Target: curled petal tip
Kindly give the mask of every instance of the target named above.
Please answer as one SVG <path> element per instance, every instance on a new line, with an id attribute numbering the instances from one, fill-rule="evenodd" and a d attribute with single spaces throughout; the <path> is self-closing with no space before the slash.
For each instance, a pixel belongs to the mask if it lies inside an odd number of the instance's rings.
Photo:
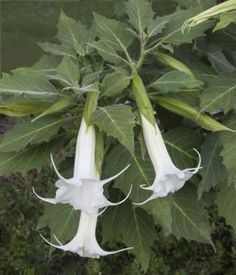
<path id="1" fill-rule="evenodd" d="M 101 216 L 106 210 L 108 207 L 107 205 L 104 209 L 99 212 L 97 216 Z"/>
<path id="2" fill-rule="evenodd" d="M 197 153 L 197 154 L 199 158 L 199 162 L 201 163 L 201 155 L 199 151 L 195 148 L 192 149 Z"/>
<path id="3" fill-rule="evenodd" d="M 75 184 L 73 178 L 71 179 L 67 179 L 62 176 L 59 172 L 55 164 L 53 157 L 54 156 L 50 153 L 51 162 L 55 172 L 56 172 L 57 175 L 59 179 L 63 181 L 68 184 L 75 185 L 76 185 L 76 182 Z"/>
<path id="4" fill-rule="evenodd" d="M 63 246 L 60 245 L 60 246 L 53 244 L 46 239 L 42 234 L 40 234 L 41 238 L 47 243 L 53 247 L 57 248 L 62 249 Z"/>
<path id="5" fill-rule="evenodd" d="M 152 190 L 153 188 L 152 184 L 151 186 L 140 185 L 140 189 L 141 188 L 144 190 Z"/>
<path id="6" fill-rule="evenodd" d="M 182 172 L 191 172 L 192 174 L 196 174 L 199 170 L 203 168 L 201 165 L 201 156 L 198 150 L 194 148 L 193 149 L 197 154 L 199 158 L 199 161 L 197 167 L 184 169 Z"/>
<path id="7" fill-rule="evenodd" d="M 139 206 L 143 205 L 148 202 L 156 198 L 156 197 L 154 194 L 152 195 L 147 199 L 144 201 L 139 203 L 137 202 L 133 202 L 134 205 Z"/>
<path id="8" fill-rule="evenodd" d="M 100 181 L 102 185 L 103 185 L 110 182 L 118 177 L 127 170 L 130 166 L 130 164 L 128 164 L 125 168 L 115 175 L 107 179 L 102 180 Z"/>
<path id="9" fill-rule="evenodd" d="M 53 234 L 54 239 L 57 241 L 60 246 L 64 246 L 63 245 L 58 239 L 56 236 L 56 235 Z"/>
<path id="10" fill-rule="evenodd" d="M 56 173 L 59 178 L 60 179 L 66 182 L 67 181 L 59 172 L 55 164 L 52 153 L 50 153 L 50 157 L 52 165 Z"/>
<path id="11" fill-rule="evenodd" d="M 37 193 L 34 188 L 33 186 L 32 188 L 33 192 L 37 198 L 41 200 L 49 203 L 55 204 L 58 202 L 53 198 L 44 198 L 37 194 Z"/>
<path id="12" fill-rule="evenodd" d="M 114 203 L 109 201 L 108 203 L 110 203 L 107 205 L 112 206 L 116 206 L 121 204 L 126 201 L 129 197 L 132 191 L 133 185 L 131 185 L 128 193 L 126 197 L 122 200 L 116 203 Z"/>
<path id="13" fill-rule="evenodd" d="M 193 172 L 193 174 L 197 173 L 199 169 L 202 169 L 201 164 L 201 156 L 198 150 L 194 148 L 193 149 L 197 154 L 199 158 L 199 162 L 197 166 Z"/>
<path id="14" fill-rule="evenodd" d="M 107 253 L 104 255 L 114 254 L 125 251 L 130 250 L 135 248 L 133 247 L 126 247 L 128 248 L 124 248 L 119 250 L 109 252 L 105 251 L 103 252 Z"/>

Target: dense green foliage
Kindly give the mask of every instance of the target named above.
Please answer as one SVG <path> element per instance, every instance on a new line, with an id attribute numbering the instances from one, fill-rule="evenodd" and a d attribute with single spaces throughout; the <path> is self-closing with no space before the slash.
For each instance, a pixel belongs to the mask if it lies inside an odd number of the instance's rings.
<path id="1" fill-rule="evenodd" d="M 43 193 L 46 186 L 44 184 L 51 173 L 48 170 L 38 175 L 36 171 L 32 171 L 24 178 L 18 174 L 13 175 L 7 179 L 1 179 L 0 196 L 0 205 L 1 209 L 0 222 L 1 241 L 0 246 L 0 274 L 25 274 L 29 275 L 44 274 L 81 274 L 92 275 L 100 273 L 109 275 L 112 274 L 143 274 L 140 270 L 139 265 L 132 256 L 125 253 L 98 260 L 88 260 L 75 255 L 66 253 L 56 250 L 51 254 L 48 245 L 46 245 L 35 230 L 37 221 L 43 211 L 43 207 L 39 207 L 38 202 L 32 195 L 31 188 L 32 185 L 39 187 Z M 199 244 L 196 242 L 189 242 L 183 239 L 177 241 L 174 236 L 164 237 L 160 226 L 156 226 L 157 237 L 154 246 L 152 250 L 150 266 L 146 274 L 230 274 L 234 275 L 235 265 L 235 254 L 236 244 L 233 236 L 234 234 L 231 227 L 226 224 L 224 219 L 218 216 L 216 207 L 209 207 L 209 218 L 212 230 L 212 237 L 216 247 L 215 253 L 209 245 Z"/>
<path id="2" fill-rule="evenodd" d="M 61 12 L 57 26 L 57 35 L 53 41 L 37 43 L 45 53 L 32 67 L 21 67 L 3 74 L 0 80 L 0 114 L 14 118 L 8 130 L 0 139 L 0 164 L 2 212 L 1 219 L 3 242 L 9 254 L 2 254 L 1 259 L 4 273 L 24 272 L 28 274 L 63 274 L 81 272 L 87 274 L 105 273 L 132 274 L 213 274 L 232 273 L 235 267 L 233 260 L 235 249 L 233 241 L 236 228 L 235 211 L 236 204 L 235 173 L 236 154 L 235 145 L 236 129 L 235 115 L 236 103 L 235 54 L 234 49 L 236 33 L 231 10 L 212 14 L 194 26 L 183 27 L 200 13 L 215 5 L 215 1 L 176 0 L 169 8 L 156 13 L 158 5 L 164 6 L 163 1 L 129 0 L 116 6 L 114 16 L 105 17 L 95 9 L 92 25 L 87 26 Z M 55 176 L 48 168 L 50 152 L 55 156 L 56 163 L 63 175 L 69 178 L 72 174 L 76 138 L 87 95 L 92 93 L 96 95 L 96 104 L 90 104 L 95 114 L 85 113 L 85 122 L 94 124 L 99 135 L 104 137 L 104 149 L 100 150 L 100 159 L 105 159 L 102 168 L 102 178 L 111 176 L 130 164 L 129 168 L 105 189 L 106 196 L 113 201 L 117 201 L 129 192 L 132 183 L 133 189 L 129 199 L 119 207 L 109 208 L 99 218 L 98 238 L 100 243 L 109 250 L 116 247 L 133 246 L 133 250 L 99 260 L 87 260 L 51 249 L 37 236 L 37 231 L 42 232 L 53 242 L 54 234 L 64 243 L 74 237 L 80 214 L 67 205 L 37 207 L 41 204 L 32 196 L 32 185 L 42 195 L 53 197 Z M 153 124 L 154 120 L 152 105 L 167 148 L 174 164 L 181 169 L 196 166 L 197 157 L 192 148 L 201 151 L 203 169 L 188 181 L 180 191 L 138 207 L 131 202 L 141 202 L 149 197 L 150 193 L 141 189 L 140 185 L 151 185 L 154 178 L 154 170 L 146 149 L 141 127 L 140 112 Z M 8 266 L 6 258 L 13 257 Z"/>

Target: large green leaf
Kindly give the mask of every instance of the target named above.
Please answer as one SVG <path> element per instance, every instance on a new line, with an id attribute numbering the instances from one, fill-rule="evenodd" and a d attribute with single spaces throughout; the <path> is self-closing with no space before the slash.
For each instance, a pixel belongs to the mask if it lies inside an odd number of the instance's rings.
<path id="1" fill-rule="evenodd" d="M 217 197 L 216 203 L 217 203 L 219 211 L 219 214 L 225 218 L 227 223 L 231 225 L 236 233 L 236 217 L 235 213 L 236 209 L 236 190 L 235 185 L 230 185 L 232 186 L 227 186 L 220 191 Z"/>
<path id="2" fill-rule="evenodd" d="M 126 59 L 119 55 L 119 53 L 109 44 L 104 41 L 100 40 L 98 41 L 96 41 L 91 44 L 92 47 L 97 50 L 97 51 L 105 60 L 118 65 L 123 64 L 128 64 L 128 61 L 127 63 Z"/>
<path id="3" fill-rule="evenodd" d="M 47 42 L 40 42 L 38 44 L 42 50 L 50 54 L 58 56 L 67 56 L 75 59 L 76 58 L 76 54 L 74 50 L 70 47 L 68 47 L 64 45 Z"/>
<path id="4" fill-rule="evenodd" d="M 185 187 L 185 188 L 177 192 L 173 195 L 165 198 L 159 198 L 155 200 L 148 202 L 144 207 L 149 213 L 153 215 L 155 222 L 161 225 L 166 235 L 170 234 L 174 234 L 178 239 L 183 237 L 188 240 L 194 240 L 199 242 L 208 243 L 212 244 L 210 233 L 210 227 L 207 212 L 204 208 L 204 206 L 201 201 L 198 201 L 196 195 L 196 190 L 190 187 Z"/>
<path id="5" fill-rule="evenodd" d="M 41 170 L 43 166 L 49 164 L 50 153 L 61 147 L 63 139 L 55 139 L 47 143 L 43 143 L 37 146 L 31 147 L 17 153 L 0 153 L 0 175 L 7 175 L 13 172 L 20 172 L 24 174 L 31 169 L 35 168 Z"/>
<path id="6" fill-rule="evenodd" d="M 163 17 L 156 16 L 149 25 L 147 31 L 148 37 L 151 37 L 159 34 L 162 33 L 169 21 L 169 16 L 161 16 Z"/>
<path id="7" fill-rule="evenodd" d="M 71 206 L 63 204 L 52 205 L 47 203 L 44 208 L 44 212 L 43 214 L 39 219 L 37 227 L 37 231 L 43 228 L 48 227 L 50 228 L 51 238 L 51 242 L 56 244 L 57 246 L 58 244 L 56 241 L 54 236 L 62 243 L 64 243 L 68 241 L 73 238 L 77 230 L 79 221 L 79 212 L 74 210 Z"/>
<path id="8" fill-rule="evenodd" d="M 199 37 L 206 35 L 203 33 L 213 25 L 212 22 L 205 22 L 197 26 L 192 28 L 188 31 L 183 32 L 182 34 L 181 28 L 185 20 L 186 20 L 199 13 L 202 10 L 198 7 L 194 8 L 190 7 L 189 8 L 184 10 L 178 9 L 171 15 L 170 20 L 166 27 L 164 31 L 163 36 L 160 42 L 163 43 L 170 43 L 174 45 L 179 45 L 183 43 L 192 43 L 193 39 Z"/>
<path id="9" fill-rule="evenodd" d="M 80 21 L 76 22 L 73 18 L 68 17 L 64 12 L 61 12 L 59 19 L 58 26 L 58 32 L 57 36 L 58 40 L 60 40 L 61 43 L 68 48 L 70 48 L 80 55 L 84 55 L 89 52 L 89 44 L 93 42 L 95 38 L 96 34 L 95 29 L 93 28 L 87 29 L 87 27 L 79 22 Z"/>
<path id="10" fill-rule="evenodd" d="M 176 71 L 171 71 L 166 73 L 163 75 L 150 85 L 152 88 L 160 90 L 162 92 L 175 92 L 192 91 L 200 88 L 203 84 L 202 82 L 196 79 L 192 79 L 187 76 L 184 72 L 182 72 L 175 70 Z"/>
<path id="11" fill-rule="evenodd" d="M 211 238 L 211 229 L 209 223 L 208 216 L 203 204 L 199 201 L 197 201 L 195 194 L 195 190 L 191 188 L 186 188 L 176 193 L 172 198 L 172 217 L 173 219 L 172 232 L 178 239 L 183 237 L 189 240 L 194 240 L 200 242 L 213 244 Z"/>
<path id="12" fill-rule="evenodd" d="M 105 172 L 106 176 L 117 173 L 125 167 L 130 164 L 130 167 L 121 175 L 116 179 L 115 183 L 116 187 L 121 189 L 125 194 L 127 194 L 132 184 L 133 188 L 130 197 L 133 201 L 137 202 L 141 202 L 148 198 L 149 192 L 143 191 L 140 187 L 140 185 L 145 185 L 149 186 L 153 183 L 154 177 L 154 170 L 151 162 L 147 154 L 143 160 L 142 156 L 140 146 L 136 143 L 134 154 L 132 155 L 123 147 L 120 145 L 116 146 L 110 151 L 108 155 L 105 159 Z"/>
<path id="13" fill-rule="evenodd" d="M 134 116 L 130 106 L 119 104 L 121 105 L 112 105 L 99 108 L 94 114 L 93 120 L 100 130 L 104 130 L 108 136 L 112 136 L 118 139 L 118 141 L 128 149 L 132 154 L 134 150 L 134 134 L 133 130 L 134 124 Z"/>
<path id="14" fill-rule="evenodd" d="M 16 68 L 13 72 L 33 73 L 36 73 L 41 74 L 47 77 L 47 79 L 51 79 L 52 76 L 55 75 L 56 71 L 56 67 L 57 68 L 60 61 L 60 57 L 55 56 L 43 55 L 42 56 L 32 67 L 24 67 Z"/>
<path id="15" fill-rule="evenodd" d="M 34 144 L 38 144 L 47 141 L 58 132 L 59 129 L 65 121 L 65 119 L 52 119 L 46 118 L 48 119 L 43 119 L 33 123 L 31 122 L 19 123 L 6 133 L 2 139 L 0 143 L 0 152 L 17 152 L 24 149 L 27 145 Z"/>
<path id="16" fill-rule="evenodd" d="M 214 187 L 218 184 L 222 184 L 226 182 L 226 172 L 225 167 L 222 162 L 222 158 L 220 155 L 222 148 L 220 141 L 220 140 L 217 134 L 212 134 L 208 136 L 207 136 L 204 143 L 202 144 L 201 149 L 202 164 L 200 165 L 203 167 L 200 171 L 200 175 L 202 176 L 202 179 L 198 186 L 198 197 L 201 198 L 203 192 L 206 192 L 210 190 L 210 188 Z"/>
<path id="17" fill-rule="evenodd" d="M 236 67 L 232 64 L 230 62 L 226 57 L 224 53 L 223 53 L 221 49 L 217 50 L 212 49 L 212 51 L 208 44 L 207 46 L 209 50 L 207 51 L 206 52 L 208 58 L 211 63 L 212 67 L 220 74 L 221 73 L 235 72 L 236 71 Z"/>
<path id="18" fill-rule="evenodd" d="M 59 95 L 56 88 L 44 77 L 40 75 L 36 74 L 27 74 L 19 73 L 15 72 L 13 75 L 9 74 L 3 74 L 3 76 L 0 80 L 0 94 L 5 94 L 13 96 L 23 96 L 33 98 L 40 98 L 45 101 L 46 99 L 48 100 L 52 100 L 58 97 Z"/>
<path id="19" fill-rule="evenodd" d="M 236 133 L 221 133 L 220 137 L 222 145 L 223 145 L 223 150 L 221 151 L 221 155 L 223 158 L 223 164 L 225 165 L 227 173 L 227 179 L 228 183 L 232 183 L 236 181 Z M 236 116 L 235 114 L 230 116 L 226 122 L 227 126 L 232 128 L 232 129 L 236 130 Z"/>
<path id="20" fill-rule="evenodd" d="M 152 9 L 152 3 L 145 0 L 128 0 L 125 4 L 126 11 L 128 15 L 129 19 L 129 21 L 134 28 L 140 33 L 138 34 L 142 34 L 152 21 L 154 14 L 153 10 Z"/>
<path id="21" fill-rule="evenodd" d="M 73 106 L 76 105 L 76 101 L 74 96 L 67 96 L 69 97 L 65 97 L 57 101 L 52 105 L 44 110 L 41 114 L 34 118 L 32 121 L 33 122 L 39 119 L 40 118 L 54 114 L 60 113 L 66 111 Z"/>
<path id="22" fill-rule="evenodd" d="M 111 97 L 119 95 L 125 88 L 127 88 L 130 83 L 130 78 L 127 74 L 126 72 L 118 70 L 106 75 L 103 81 L 103 86 L 104 84 L 102 95 L 106 97 Z"/>
<path id="23" fill-rule="evenodd" d="M 79 65 L 75 63 L 72 59 L 68 57 L 64 57 L 63 59 L 57 68 L 57 71 L 58 79 L 68 86 L 74 86 L 78 85 L 78 80 L 79 82 L 80 76 Z"/>
<path id="24" fill-rule="evenodd" d="M 229 74 L 221 74 L 221 75 L 210 80 L 209 80 L 207 88 L 205 89 L 200 98 L 201 100 L 201 112 L 205 111 L 212 112 L 223 111 L 226 113 L 230 110 L 236 108 L 236 81 L 235 74 L 231 73 L 227 73 Z"/>
<path id="25" fill-rule="evenodd" d="M 84 25 L 67 16 L 62 12 L 61 13 L 59 19 L 58 26 L 58 30 L 57 37 L 61 44 L 49 43 L 48 42 L 42 43 L 38 43 L 39 45 L 44 51 L 54 55 L 63 56 L 68 56 L 76 59 L 77 54 L 84 56 L 86 54 L 90 52 L 90 44 L 95 40 L 96 33 L 94 28 L 87 29 Z"/>
<path id="26" fill-rule="evenodd" d="M 171 196 L 164 198 L 159 198 L 155 200 L 149 201 L 144 207 L 154 218 L 155 222 L 161 225 L 163 229 L 165 235 L 174 234 L 178 239 L 183 237 L 188 240 L 194 240 L 199 242 L 208 243 L 212 243 L 210 233 L 210 227 L 208 219 L 208 216 L 203 204 L 199 201 L 197 201 L 196 195 L 195 197 L 196 190 L 189 187 L 187 187 Z"/>
<path id="27" fill-rule="evenodd" d="M 164 135 L 164 139 L 169 153 L 175 165 L 182 169 L 196 166 L 196 163 L 198 160 L 196 153 L 192 150 L 195 148 L 198 148 L 201 142 L 201 137 L 196 131 L 188 129 L 189 128 L 176 128 L 171 130 L 170 130 Z"/>
<path id="28" fill-rule="evenodd" d="M 167 235 L 171 234 L 172 232 L 172 223 L 173 225 L 172 211 L 173 205 L 170 197 L 168 196 L 169 197 L 155 199 L 149 202 L 143 206 L 148 213 L 152 214 L 152 215 L 154 219 L 155 223 L 161 225 L 164 234 Z"/>
<path id="29" fill-rule="evenodd" d="M 128 46 L 130 45 L 132 41 L 132 37 L 128 31 L 127 32 L 127 28 L 126 24 L 113 19 L 109 19 L 101 15 L 94 13 L 94 17 L 95 23 L 96 24 L 99 37 L 103 42 L 106 46 L 106 51 L 107 51 L 111 48 L 113 48 L 111 52 L 116 51 L 123 52 L 128 62 L 131 63 L 131 60 L 127 51 Z"/>
<path id="30" fill-rule="evenodd" d="M 156 234 L 153 219 L 142 209 L 138 208 L 134 208 L 131 203 L 126 203 L 116 208 L 111 208 L 107 210 L 104 214 L 102 218 L 102 226 L 103 228 L 102 232 L 104 241 L 114 241 L 119 235 L 123 235 L 121 240 L 129 247 L 133 247 L 135 248 L 129 251 L 132 253 L 137 257 L 137 261 L 141 264 L 142 270 L 147 271 L 149 264 L 151 253 L 151 247 L 156 238 Z"/>

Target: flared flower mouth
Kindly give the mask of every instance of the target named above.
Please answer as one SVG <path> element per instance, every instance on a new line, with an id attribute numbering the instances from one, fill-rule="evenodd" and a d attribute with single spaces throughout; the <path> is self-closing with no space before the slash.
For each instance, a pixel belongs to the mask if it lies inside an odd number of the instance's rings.
<path id="1" fill-rule="evenodd" d="M 161 177 L 157 175 L 152 185 L 147 187 L 143 185 L 139 186 L 145 190 L 152 191 L 153 193 L 148 199 L 140 203 L 133 203 L 136 205 L 142 205 L 146 203 L 151 200 L 158 198 L 165 197 L 170 193 L 173 193 L 177 191 L 183 187 L 186 181 L 187 181 L 202 168 L 201 165 L 201 156 L 199 152 L 195 149 L 194 150 L 197 154 L 199 159 L 197 167 L 193 168 L 189 168 L 182 170 L 181 170 L 177 168 L 173 169 L 173 173 L 166 174 Z"/>
<path id="2" fill-rule="evenodd" d="M 142 125 L 144 136 L 145 141 L 156 175 L 154 182 L 151 186 L 145 186 L 141 185 L 141 189 L 152 191 L 153 193 L 148 199 L 143 202 L 135 202 L 134 205 L 142 205 L 151 200 L 161 197 L 166 197 L 169 193 L 173 193 L 177 191 L 184 186 L 185 182 L 187 181 L 195 174 L 199 171 L 201 163 L 201 157 L 199 152 L 195 149 L 193 150 L 197 153 L 199 160 L 197 167 L 193 168 L 189 168 L 182 170 L 178 169 L 173 163 L 165 145 L 162 135 L 156 123 L 152 124 L 145 116 L 141 114 Z"/>
<path id="3" fill-rule="evenodd" d="M 96 258 L 100 258 L 101 256 L 105 256 L 133 249 L 133 247 L 124 248 L 119 250 L 113 251 L 106 251 L 101 248 L 98 243 L 96 239 L 96 232 L 97 214 L 93 214 L 91 215 L 86 213 L 82 211 L 81 214 L 78 230 L 76 234 L 73 239 L 64 245 L 58 240 L 56 236 L 53 236 L 58 244 L 57 245 L 50 242 L 42 235 L 41 236 L 45 242 L 54 247 L 66 251 L 70 251 L 77 254 L 82 257 Z"/>
<path id="4" fill-rule="evenodd" d="M 132 185 L 131 185 L 128 193 L 124 199 L 118 202 L 109 202 L 104 195 L 104 185 L 111 182 L 123 173 L 128 169 L 130 165 L 126 166 L 123 170 L 116 174 L 116 175 L 106 179 L 99 180 L 92 178 L 76 178 L 66 179 L 61 175 L 57 169 L 52 156 L 51 155 L 51 160 L 55 171 L 59 179 L 56 183 L 57 190 L 55 198 L 44 198 L 37 194 L 34 188 L 33 189 L 34 194 L 41 200 L 50 203 L 55 204 L 59 203 L 66 204 L 70 204 L 76 210 L 80 210 L 86 212 L 90 214 L 96 213 L 98 209 L 103 208 L 110 206 L 116 206 L 122 203 L 128 199 L 132 190 Z"/>

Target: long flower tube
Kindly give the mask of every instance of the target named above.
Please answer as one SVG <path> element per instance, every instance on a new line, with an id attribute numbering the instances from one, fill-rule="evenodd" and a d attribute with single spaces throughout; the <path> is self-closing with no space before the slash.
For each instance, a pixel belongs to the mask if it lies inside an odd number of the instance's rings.
<path id="1" fill-rule="evenodd" d="M 116 175 L 104 180 L 99 180 L 100 177 L 95 160 L 96 135 L 94 126 L 90 124 L 90 115 L 96 107 L 96 99 L 97 95 L 94 93 L 90 93 L 87 98 L 83 117 L 77 139 L 75 157 L 73 178 L 69 179 L 65 179 L 58 171 L 51 156 L 51 160 L 55 171 L 60 179 L 56 183 L 57 190 L 55 198 L 42 198 L 33 190 L 37 197 L 42 200 L 52 204 L 61 203 L 67 203 L 73 206 L 74 209 L 81 210 L 79 226 L 76 234 L 71 241 L 64 245 L 55 237 L 58 245 L 53 244 L 47 240 L 42 236 L 45 241 L 54 247 L 61 249 L 65 251 L 70 251 L 78 254 L 82 257 L 99 258 L 99 257 L 123 251 L 132 248 L 126 248 L 116 251 L 109 252 L 102 249 L 97 242 L 96 237 L 96 229 L 97 219 L 99 215 L 99 209 L 123 203 L 128 197 L 131 191 L 131 187 L 129 193 L 124 199 L 117 203 L 113 203 L 107 200 L 104 195 L 103 186 L 117 177 L 126 170 L 128 166 Z"/>
<path id="2" fill-rule="evenodd" d="M 80 220 L 77 232 L 74 238 L 66 244 L 62 245 L 59 240 L 55 236 L 55 238 L 58 243 L 58 245 L 53 244 L 46 239 L 41 235 L 41 236 L 47 243 L 56 248 L 75 253 L 81 256 L 81 257 L 98 258 L 101 256 L 105 256 L 132 249 L 132 247 L 124 248 L 119 250 L 113 251 L 106 251 L 101 248 L 98 243 L 96 239 L 96 227 L 98 214 L 88 214 L 82 211 L 80 216 Z"/>
<path id="3" fill-rule="evenodd" d="M 150 186 L 145 186 L 141 185 L 141 188 L 147 190 L 154 192 L 146 201 L 139 203 L 134 204 L 140 205 L 145 203 L 153 199 L 160 197 L 164 197 L 171 193 L 175 192 L 181 188 L 182 188 L 186 181 L 190 179 L 200 168 L 201 159 L 200 154 L 196 151 L 199 157 L 199 165 L 195 168 L 189 168 L 182 170 L 179 169 L 175 166 L 170 157 L 166 147 L 162 136 L 155 119 L 153 109 L 150 101 L 148 97 L 142 80 L 138 74 L 135 68 L 133 68 L 133 76 L 132 91 L 138 106 L 139 112 L 140 114 L 143 132 L 146 146 L 155 171 L 155 178 L 154 183 Z"/>
<path id="4" fill-rule="evenodd" d="M 185 21 L 181 28 L 183 34 L 186 29 L 188 29 L 189 30 L 194 27 L 202 23 L 223 13 L 226 13 L 231 11 L 236 10 L 236 0 L 229 0 L 214 6 L 200 13 L 195 16 L 190 18 Z"/>

